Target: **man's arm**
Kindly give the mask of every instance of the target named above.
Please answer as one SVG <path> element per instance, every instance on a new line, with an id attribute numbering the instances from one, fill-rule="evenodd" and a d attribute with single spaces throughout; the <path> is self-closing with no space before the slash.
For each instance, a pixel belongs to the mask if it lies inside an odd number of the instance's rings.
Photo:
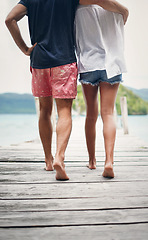
<path id="1" fill-rule="evenodd" d="M 113 12 L 115 12 L 121 14 L 122 14 L 124 22 L 124 24 L 126 23 L 129 13 L 128 9 L 116 1 L 114 0 L 79 0 L 79 2 L 81 5 L 85 5 L 96 4 L 100 6 L 106 10 Z"/>
<path id="2" fill-rule="evenodd" d="M 25 55 L 30 56 L 31 53 L 36 44 L 29 48 L 24 41 L 21 35 L 17 22 L 23 18 L 26 15 L 27 11 L 26 7 L 21 4 L 19 4 L 15 6 L 8 15 L 5 21 L 6 25 L 8 28 L 15 42 L 20 49 Z"/>

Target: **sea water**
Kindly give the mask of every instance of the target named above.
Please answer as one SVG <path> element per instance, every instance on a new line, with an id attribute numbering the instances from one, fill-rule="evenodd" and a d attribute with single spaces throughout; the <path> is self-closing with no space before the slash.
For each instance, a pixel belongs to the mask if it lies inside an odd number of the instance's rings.
<path id="1" fill-rule="evenodd" d="M 29 141 L 36 139 L 38 136 L 38 118 L 36 114 L 0 114 L 0 146 L 8 146 L 13 144 L 17 144 L 22 142 Z"/>
<path id="2" fill-rule="evenodd" d="M 0 114 L 0 146 L 7 146 L 21 143 L 26 141 L 30 141 L 38 138 L 39 137 L 38 130 L 38 118 L 36 114 Z M 140 138 L 148 144 L 148 115 L 141 116 L 128 116 L 128 119 L 129 133 Z M 118 120 L 118 126 L 121 127 L 121 118 L 119 115 Z M 80 116 L 76 116 L 72 119 L 78 118 L 76 117 L 80 118 Z M 73 124 L 75 124 L 75 121 L 73 121 Z"/>
<path id="3" fill-rule="evenodd" d="M 137 115 L 139 116 L 135 115 L 136 116 L 132 115 L 133 116 L 128 116 L 128 120 L 129 132 L 130 133 L 138 137 L 144 141 L 148 146 L 148 115 Z"/>

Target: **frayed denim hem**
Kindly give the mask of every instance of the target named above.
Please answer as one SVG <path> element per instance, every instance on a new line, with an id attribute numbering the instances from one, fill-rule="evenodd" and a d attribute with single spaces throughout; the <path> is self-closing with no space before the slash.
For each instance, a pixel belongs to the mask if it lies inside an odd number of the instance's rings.
<path id="1" fill-rule="evenodd" d="M 99 86 L 100 82 L 108 83 L 112 85 L 119 83 L 122 83 L 123 81 L 124 80 L 114 81 L 105 81 L 101 80 L 97 83 L 94 84 L 90 82 L 87 82 L 83 80 L 79 80 L 80 83 L 82 84 L 94 86 Z"/>
<path id="2" fill-rule="evenodd" d="M 95 83 L 95 84 L 88 82 L 87 82 L 83 80 L 79 80 L 80 83 L 82 84 L 94 86 L 99 86 L 99 83 Z"/>
<path id="3" fill-rule="evenodd" d="M 113 85 L 118 83 L 122 83 L 123 81 L 124 80 L 114 81 L 106 81 L 100 80 L 99 83 L 100 85 L 100 82 L 110 83 L 108 84 Z"/>

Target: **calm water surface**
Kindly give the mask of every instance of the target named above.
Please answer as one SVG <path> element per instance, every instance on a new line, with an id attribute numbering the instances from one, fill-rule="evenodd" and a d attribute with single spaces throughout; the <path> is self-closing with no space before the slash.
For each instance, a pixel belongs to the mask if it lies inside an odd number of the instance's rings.
<path id="1" fill-rule="evenodd" d="M 26 141 L 34 140 L 34 139 L 38 138 L 38 118 L 36 114 L 0 114 L 0 146 L 8 146 L 12 144 L 17 144 Z M 148 115 L 146 116 L 129 116 L 128 118 L 129 130 L 131 134 L 137 136 L 143 140 L 148 144 Z M 119 116 L 118 118 L 118 124 L 120 128 L 121 126 L 121 121 Z"/>
<path id="2" fill-rule="evenodd" d="M 37 138 L 38 136 L 38 118 L 36 114 L 0 114 L 0 146 L 7 146 L 13 144 L 17 144 L 25 141 L 29 141 Z"/>

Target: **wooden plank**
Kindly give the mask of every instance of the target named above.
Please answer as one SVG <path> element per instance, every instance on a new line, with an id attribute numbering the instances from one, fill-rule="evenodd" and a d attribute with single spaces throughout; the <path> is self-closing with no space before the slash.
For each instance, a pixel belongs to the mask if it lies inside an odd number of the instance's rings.
<path id="1" fill-rule="evenodd" d="M 128 134 L 129 133 L 128 124 L 128 113 L 127 100 L 126 96 L 122 96 L 124 97 L 120 97 L 120 101 L 121 111 L 122 117 L 122 121 L 124 132 L 124 134 Z"/>
<path id="2" fill-rule="evenodd" d="M 1 163 L 0 166 L 0 173 L 5 175 L 17 172 L 21 174 L 21 173 L 33 172 L 36 174 L 36 170 L 37 172 L 37 174 L 50 173 L 52 172 L 43 171 L 44 167 L 45 167 L 45 163 Z M 87 162 L 79 162 L 84 165 L 81 167 L 77 166 L 77 169 L 71 165 L 70 166 L 70 162 L 67 162 L 66 161 L 66 165 L 69 163 L 69 165 L 67 168 L 67 169 L 70 173 L 74 171 L 78 174 L 81 175 L 81 173 L 88 173 L 92 174 L 93 171 L 93 174 L 98 173 L 98 171 L 103 169 L 103 167 L 101 167 L 101 162 L 99 162 L 98 163 L 98 168 L 95 170 L 91 170 L 86 167 L 87 166 Z M 143 166 L 144 165 L 134 167 L 134 168 L 130 167 L 125 164 L 123 166 L 119 165 L 119 167 L 116 161 L 114 165 L 116 170 L 122 173 L 123 173 L 126 171 L 131 173 L 131 168 L 133 172 L 137 172 L 139 175 L 143 170 L 143 177 L 145 177 L 145 173 L 147 172 L 147 167 Z M 138 161 L 136 161 L 135 164 L 137 163 L 138 165 Z M 138 180 L 138 176 L 139 176 L 138 174 L 137 178 Z M 104 161 L 102 162 L 103 163 L 104 163 Z M 141 162 L 144 163 L 146 162 Z"/>
<path id="3" fill-rule="evenodd" d="M 19 145 L 14 148 L 13 147 L 1 148 L 0 149 L 1 156 L 3 156 L 7 151 L 7 154 L 12 155 L 16 155 L 16 153 L 19 155 L 24 154 L 24 151 L 26 151 L 26 156 L 33 155 L 33 154 L 38 155 L 39 153 L 39 155 L 43 154 L 42 146 L 41 143 L 38 143 L 38 146 L 31 144 L 31 148 L 28 148 L 27 145 L 25 149 L 21 144 L 19 147 Z M 137 153 L 141 153 L 141 155 L 146 154 L 148 155 L 148 147 L 134 147 L 130 146 L 124 147 L 126 146 L 119 147 L 121 146 L 116 146 L 115 149 L 115 155 L 121 153 L 126 155 L 132 153 L 136 154 Z M 81 139 L 81 142 L 74 145 L 72 144 L 70 142 L 66 151 L 67 155 L 73 155 L 73 154 L 77 156 L 77 154 L 83 155 L 87 154 L 87 150 L 86 145 L 82 144 L 81 143 L 85 141 L 85 139 Z M 102 155 L 104 155 L 104 147 L 97 147 L 96 145 L 96 153 L 98 153 Z M 81 148 L 78 148 L 79 144 L 81 144 Z M 77 152 L 75 152 L 76 150 L 77 148 Z M 54 148 L 53 149 L 54 151 Z"/>
<path id="4" fill-rule="evenodd" d="M 85 224 L 92 225 L 103 225 L 107 223 L 109 224 L 142 223 L 147 222 L 148 224 L 148 208 L 144 208 L 146 209 L 135 209 L 113 210 L 97 210 L 99 211 L 94 210 L 86 211 L 87 210 L 81 211 L 55 211 L 41 212 L 37 211 L 33 212 L 28 212 L 24 211 L 20 212 L 9 212 L 4 211 L 3 214 L 1 211 L 0 220 L 0 226 L 3 227 L 17 227 L 17 226 L 21 227 L 28 226 L 26 227 L 33 226 L 62 226 L 85 225 Z"/>
<path id="5" fill-rule="evenodd" d="M 24 153 L 22 152 L 26 151 L 26 154 L 32 154 L 36 152 L 38 154 L 42 154 L 43 152 L 41 143 L 39 142 L 38 144 L 30 143 L 19 144 L 14 147 L 15 146 L 1 147 L 0 148 L 0 153 L 2 154 L 6 152 L 11 153 L 20 152 Z M 139 144 L 135 146 L 133 145 L 122 145 L 122 140 L 119 147 L 119 144 L 115 146 L 115 152 L 147 152 L 148 150 L 148 144 L 147 144 L 140 146 Z M 79 152 L 83 152 L 87 153 L 86 144 L 84 144 L 85 140 L 86 139 L 81 139 L 81 141 L 74 144 L 73 142 L 70 142 L 66 151 L 71 155 L 71 150 L 73 153 L 77 149 L 79 144 L 81 144 L 81 146 L 83 147 L 79 148 Z M 99 145 L 96 145 L 96 151 L 99 152 L 104 152 L 104 147 Z M 55 146 L 51 148 L 54 150 L 57 147 Z"/>
<path id="6" fill-rule="evenodd" d="M 42 157 L 32 157 L 28 158 L 24 156 L 20 157 L 16 156 L 14 157 L 9 157 L 1 158 L 0 162 L 2 163 L 7 162 L 11 163 L 15 162 L 22 163 L 38 163 L 44 162 L 44 158 Z M 133 157 L 126 157 L 122 156 L 124 157 L 116 157 L 114 158 L 114 162 L 120 164 L 127 164 L 127 165 L 132 162 L 138 162 L 138 167 L 139 165 L 139 164 L 144 162 L 144 164 L 147 164 L 148 162 L 148 158 L 146 157 L 139 157 L 141 156 Z M 81 157 L 75 156 L 77 157 L 69 157 L 69 159 L 66 155 L 65 160 L 65 162 L 70 162 L 75 165 L 75 163 L 86 162 L 88 162 L 88 157 L 83 158 Z M 105 159 L 104 157 L 97 157 L 97 161 L 98 163 L 100 162 L 104 163 Z"/>
<path id="7" fill-rule="evenodd" d="M 121 151 L 115 151 L 115 152 L 114 156 L 119 158 L 122 157 L 148 157 L 148 152 L 146 151 L 125 151 L 127 152 L 123 151 L 119 150 Z M 25 156 L 25 151 L 19 151 L 17 150 L 13 152 L 8 152 L 6 149 L 5 151 L 1 152 L 0 157 L 1 155 L 0 159 L 12 157 L 22 158 L 20 157 Z M 70 157 L 80 157 L 84 158 L 89 156 L 88 155 L 87 151 L 82 151 L 82 152 L 77 150 L 77 154 L 75 149 L 75 151 L 72 151 L 71 149 L 71 153 L 66 152 L 66 156 L 69 158 Z M 28 149 L 28 154 L 26 149 L 26 151 L 26 157 L 27 159 L 30 158 L 40 157 L 43 158 L 43 152 L 36 152 L 34 149 L 34 152 L 30 152 Z M 105 155 L 104 151 L 96 151 L 96 157 L 104 157 Z"/>
<path id="8" fill-rule="evenodd" d="M 148 196 L 148 192 L 147 181 L 146 183 L 142 182 L 136 182 L 136 184 L 132 182 L 114 182 L 109 180 L 105 182 L 88 183 L 86 182 L 80 184 L 76 183 L 64 182 L 60 182 L 54 181 L 50 184 L 51 183 L 43 184 L 28 184 L 22 183 L 18 184 L 12 183 L 14 184 L 1 184 L 0 200 L 1 199 L 31 199 L 37 198 L 41 199 L 45 198 L 65 198 L 88 197 L 99 197 L 101 198 L 109 196 L 111 197 L 118 196 L 135 196 L 133 197 L 142 196 Z"/>
<path id="9" fill-rule="evenodd" d="M 16 172 L 16 175 L 34 173 L 35 175 L 38 174 L 40 175 L 41 174 L 46 176 L 46 174 L 50 174 L 53 172 L 43 171 L 45 166 L 45 164 L 43 163 L 37 163 L 39 164 L 33 163 L 28 164 L 24 163 L 5 163 L 0 165 L 0 171 L 1 175 L 5 175 L 9 177 L 12 173 L 12 177 Z M 141 176 L 140 174 L 146 175 L 147 169 L 148 171 L 148 166 L 142 166 L 144 165 L 139 166 L 135 165 L 135 167 L 134 167 L 127 165 L 126 167 L 125 163 L 123 166 L 116 163 L 114 165 L 115 172 L 116 171 L 120 173 L 120 175 L 128 173 L 131 173 L 131 167 L 132 169 L 132 175 L 138 173 L 137 180 L 139 179 L 138 177 Z M 100 166 L 104 164 L 102 164 L 98 163 L 98 168 L 97 166 L 96 170 L 91 170 L 86 167 L 88 165 L 85 163 L 80 163 L 84 165 L 81 167 L 79 167 L 79 165 L 76 167 L 69 163 L 69 165 L 66 169 L 69 173 L 78 174 L 81 178 L 82 173 L 90 174 L 93 175 L 97 174 L 103 170 L 103 167 Z M 68 164 L 67 162 L 66 165 Z"/>
<path id="10" fill-rule="evenodd" d="M 24 156 L 25 153 L 26 157 L 27 158 L 36 157 L 43 157 L 43 151 L 35 151 L 37 150 L 31 151 L 26 149 L 26 155 L 25 152 L 23 149 L 21 150 L 16 149 L 15 151 L 2 150 L 1 149 L 0 154 L 1 152 L 0 157 L 1 155 L 0 159 L 7 157 L 5 156 L 12 157 L 20 157 Z M 145 151 L 136 150 L 138 151 L 127 151 L 121 150 L 119 151 L 115 151 L 114 154 L 115 157 L 148 157 L 148 151 L 144 150 Z M 67 149 L 66 156 L 69 157 L 83 157 L 83 158 L 88 156 L 87 150 L 84 148 L 76 151 L 76 149 L 73 150 L 71 146 L 69 152 Z M 96 157 L 103 157 L 105 156 L 105 152 L 100 150 L 96 149 Z"/>
<path id="11" fill-rule="evenodd" d="M 125 225 L 120 225 L 90 226 L 84 226 L 62 227 L 50 227 L 36 228 L 38 227 L 32 228 L 20 228 L 0 229 L 0 235 L 2 240 L 13 240 L 11 239 L 20 240 L 20 239 L 27 240 L 34 240 L 39 239 L 50 240 L 48 239 L 56 240 L 58 239 L 63 240 L 67 239 L 74 240 L 84 240 L 82 239 L 89 240 L 91 239 L 96 240 L 118 240 L 116 239 L 125 240 L 133 240 L 131 239 L 137 240 L 141 239 L 143 240 L 147 240 L 148 230 L 148 224 L 139 224 Z"/>
<path id="12" fill-rule="evenodd" d="M 6 164 L 6 163 L 0 165 L 0 176 L 1 174 L 0 182 L 3 183 L 11 183 L 9 184 L 25 182 L 26 183 L 49 183 L 54 181 L 55 179 L 55 171 L 53 172 L 47 172 L 43 170 L 44 166 L 44 164 L 29 164 L 29 165 L 24 163 L 20 164 L 14 163 L 16 164 Z M 103 167 L 99 165 L 96 170 L 89 170 L 83 163 L 83 167 L 76 167 L 68 166 L 66 169 L 68 174 L 70 178 L 70 182 L 105 182 L 109 180 L 102 177 Z M 148 165 L 146 166 L 135 166 L 132 170 L 132 175 L 131 172 L 131 168 L 128 166 L 123 165 L 122 167 L 115 164 L 114 170 L 115 172 L 115 178 L 110 181 L 114 181 L 124 182 L 143 181 L 148 181 Z"/>
<path id="13" fill-rule="evenodd" d="M 108 197 L 103 196 L 103 198 L 96 197 L 84 198 L 80 198 L 58 199 L 41 199 L 21 200 L 23 199 L 17 200 L 0 200 L 0 211 L 42 211 L 73 210 L 81 210 L 96 209 L 100 210 L 115 209 L 122 209 L 127 208 L 125 209 L 136 208 L 143 208 L 147 207 L 148 209 L 148 202 L 147 197 L 140 197 L 142 196 L 134 197 L 126 197 L 118 196 L 118 199 L 116 196 Z"/>

